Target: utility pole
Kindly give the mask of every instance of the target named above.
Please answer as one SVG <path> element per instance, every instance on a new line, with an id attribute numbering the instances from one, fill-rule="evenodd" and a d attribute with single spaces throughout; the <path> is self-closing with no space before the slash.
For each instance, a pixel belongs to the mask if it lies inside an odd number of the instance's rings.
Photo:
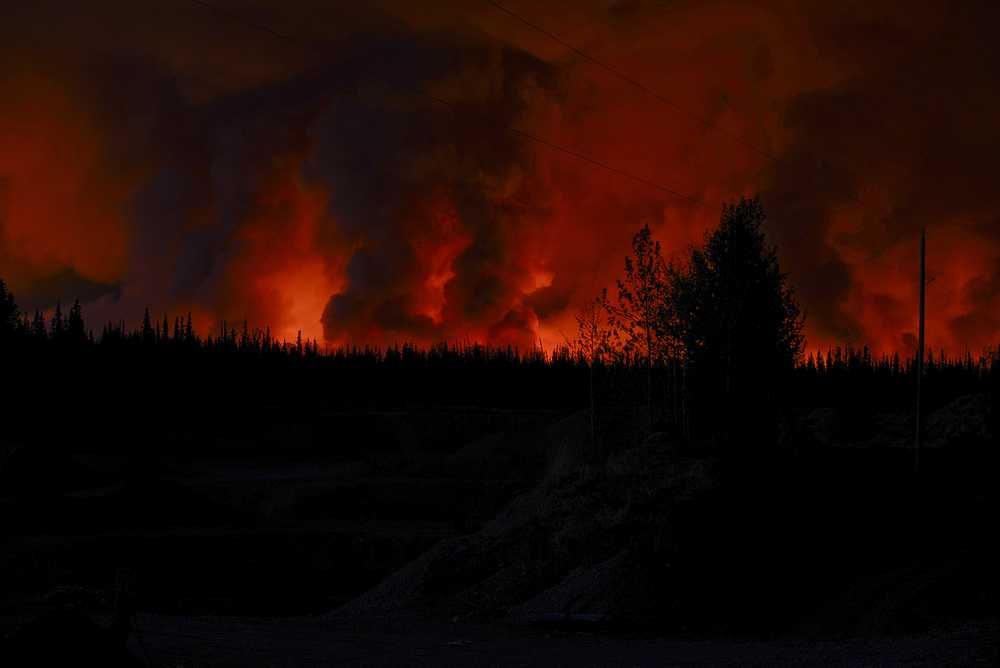
<path id="1" fill-rule="evenodd" d="M 926 242 L 926 231 L 924 227 L 921 231 L 919 268 L 919 313 L 918 336 L 918 346 L 916 363 L 917 387 L 915 423 L 914 462 L 914 471 L 919 473 L 920 463 L 920 454 L 922 442 L 922 409 L 921 404 L 923 365 L 925 341 L 925 297 L 926 275 L 925 264 Z"/>

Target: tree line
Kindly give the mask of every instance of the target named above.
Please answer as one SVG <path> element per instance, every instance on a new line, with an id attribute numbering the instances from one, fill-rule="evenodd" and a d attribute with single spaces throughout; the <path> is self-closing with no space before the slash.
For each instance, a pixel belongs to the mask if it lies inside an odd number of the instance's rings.
<path id="1" fill-rule="evenodd" d="M 32 316 L 22 312 L 4 281 L 0 279 L 0 315 L 2 326 L 0 333 L 0 342 L 7 346 L 40 346 L 69 347 L 86 345 L 107 347 L 126 346 L 161 346 L 182 347 L 192 350 L 211 350 L 263 354 L 278 354 L 303 356 L 315 356 L 319 354 L 319 342 L 303 338 L 300 330 L 294 343 L 274 336 L 269 328 L 250 328 L 245 320 L 240 328 L 232 327 L 224 320 L 217 335 L 200 336 L 194 329 L 190 311 L 184 319 L 176 315 L 172 321 L 165 313 L 162 320 L 152 318 L 148 306 L 145 311 L 140 326 L 130 329 L 124 321 L 106 323 L 97 337 L 86 325 L 79 300 L 75 300 L 68 314 L 64 314 L 61 303 L 57 302 L 49 319 L 37 308 Z"/>
<path id="2" fill-rule="evenodd" d="M 291 342 L 273 336 L 270 329 L 222 323 L 218 333 L 202 335 L 193 328 L 191 315 L 154 318 L 147 308 L 138 327 L 107 322 L 96 337 L 86 324 L 80 302 L 74 301 L 67 315 L 58 304 L 50 315 L 21 313 L 13 294 L 0 279 L 0 363 L 30 396 L 81 403 L 71 384 L 46 382 L 43 377 L 76 370 L 76 385 L 99 384 L 108 398 L 122 393 L 116 377 L 141 377 L 126 386 L 143 390 L 127 399 L 141 412 L 149 403 L 201 403 L 238 410 L 278 401 L 380 406 L 433 405 L 471 405 L 569 411 L 587 407 L 592 441 L 599 450 L 602 438 L 620 439 L 625 426 L 643 422 L 641 432 L 669 431 L 679 438 L 722 445 L 754 441 L 774 443 L 779 422 L 816 406 L 840 405 L 854 411 L 907 410 L 913 401 L 913 361 L 895 354 L 874 358 L 868 349 L 831 349 L 824 355 L 804 354 L 803 315 L 764 231 L 765 214 L 759 199 L 742 199 L 723 208 L 719 224 L 687 257 L 669 262 L 647 225 L 636 233 L 615 289 L 603 292 L 579 312 L 576 338 L 549 352 L 467 343 L 347 347 L 321 351 L 319 342 L 298 336 Z M 952 359 L 931 353 L 926 367 L 929 409 L 962 394 L 990 391 L 999 359 L 993 350 Z"/>

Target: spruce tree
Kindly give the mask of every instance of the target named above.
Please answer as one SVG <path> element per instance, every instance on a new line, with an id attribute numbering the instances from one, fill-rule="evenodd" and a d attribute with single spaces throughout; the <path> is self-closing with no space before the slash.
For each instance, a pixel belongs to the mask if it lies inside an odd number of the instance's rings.
<path id="1" fill-rule="evenodd" d="M 4 281 L 0 278 L 0 343 L 5 343 L 11 341 L 22 329 L 20 313 L 13 294 L 8 289 Z"/>
<path id="2" fill-rule="evenodd" d="M 686 269 L 672 271 L 673 302 L 677 312 L 676 326 L 690 363 L 703 423 L 710 423 L 713 434 L 727 440 L 740 433 L 768 439 L 776 423 L 776 412 L 781 401 L 780 395 L 801 354 L 803 343 L 803 321 L 797 301 L 779 265 L 775 248 L 767 243 L 763 228 L 766 216 L 758 198 L 743 199 L 734 204 L 724 206 L 719 226 L 708 234 L 703 247 L 693 251 Z"/>
<path id="3" fill-rule="evenodd" d="M 36 308 L 34 317 L 31 326 L 31 333 L 34 338 L 40 341 L 44 341 L 47 339 L 48 335 L 44 316 L 40 310 Z"/>
<path id="4" fill-rule="evenodd" d="M 63 341 L 65 333 L 65 324 L 61 308 L 61 304 L 58 300 L 57 302 L 51 323 L 51 338 L 54 342 L 59 343 Z"/>
<path id="5" fill-rule="evenodd" d="M 140 334 L 140 338 L 143 344 L 148 345 L 156 344 L 156 333 L 153 327 L 150 315 L 149 308 L 147 307 L 144 312 L 143 320 Z"/>
<path id="6" fill-rule="evenodd" d="M 82 314 L 82 308 L 78 300 L 75 300 L 71 308 L 67 322 L 67 340 L 72 344 L 77 345 L 85 343 L 87 339 L 85 324 Z"/>

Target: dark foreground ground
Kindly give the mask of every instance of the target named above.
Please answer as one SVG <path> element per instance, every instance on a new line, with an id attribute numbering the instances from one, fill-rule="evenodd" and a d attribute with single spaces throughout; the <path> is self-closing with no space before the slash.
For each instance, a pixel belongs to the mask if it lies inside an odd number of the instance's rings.
<path id="1" fill-rule="evenodd" d="M 8 443 L 0 461 L 0 637 L 14 638 L 29 620 L 71 609 L 107 628 L 122 573 L 133 583 L 135 613 L 126 646 L 140 666 L 478 665 L 999 665 L 1000 561 L 996 528 L 998 466 L 992 434 L 981 434 L 977 401 L 966 400 L 933 417 L 922 476 L 913 477 L 903 421 L 888 415 L 861 439 L 839 439 L 835 414 L 820 410 L 801 420 L 791 452 L 735 461 L 651 435 L 607 455 L 598 466 L 585 448 L 587 423 L 581 414 L 453 409 L 424 412 L 319 413 L 253 433 L 220 432 L 211 441 L 179 438 L 132 451 L 79 446 L 72 450 Z M 29 639 L 40 649 L 61 648 L 72 658 L 81 635 L 42 625 Z M 97 665 L 78 652 L 79 665 Z"/>

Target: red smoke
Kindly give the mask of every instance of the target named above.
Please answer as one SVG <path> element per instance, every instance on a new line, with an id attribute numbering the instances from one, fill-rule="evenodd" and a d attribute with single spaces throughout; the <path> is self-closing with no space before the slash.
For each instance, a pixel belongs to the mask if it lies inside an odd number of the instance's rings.
<path id="1" fill-rule="evenodd" d="M 649 88 L 641 90 L 486 3 L 391 3 L 363 15 L 304 0 L 273 7 L 224 2 L 253 24 L 270 26 L 290 41 L 196 6 L 152 3 L 144 14 L 127 3 L 105 0 L 83 12 L 55 2 L 17 10 L 4 29 L 0 126 L 0 273 L 29 308 L 81 296 L 93 327 L 105 319 L 137 318 L 145 306 L 172 314 L 192 311 L 201 330 L 246 319 L 291 339 L 298 333 L 337 344 L 462 339 L 552 347 L 574 336 L 573 312 L 605 286 L 612 286 L 634 231 L 648 221 L 668 252 L 681 258 L 717 219 L 721 201 L 760 191 L 770 218 L 768 229 L 808 315 L 809 348 L 848 343 L 907 352 L 913 347 L 918 229 L 929 228 L 929 344 L 956 352 L 996 344 L 1000 331 L 1000 201 L 989 160 L 1000 147 L 1000 95 L 994 92 L 1000 57 L 989 32 L 997 17 L 989 4 L 906 6 L 888 2 L 808 7 L 782 2 L 510 2 L 508 7 Z M 513 127 L 704 202 L 698 204 L 621 176 L 510 131 Z"/>

